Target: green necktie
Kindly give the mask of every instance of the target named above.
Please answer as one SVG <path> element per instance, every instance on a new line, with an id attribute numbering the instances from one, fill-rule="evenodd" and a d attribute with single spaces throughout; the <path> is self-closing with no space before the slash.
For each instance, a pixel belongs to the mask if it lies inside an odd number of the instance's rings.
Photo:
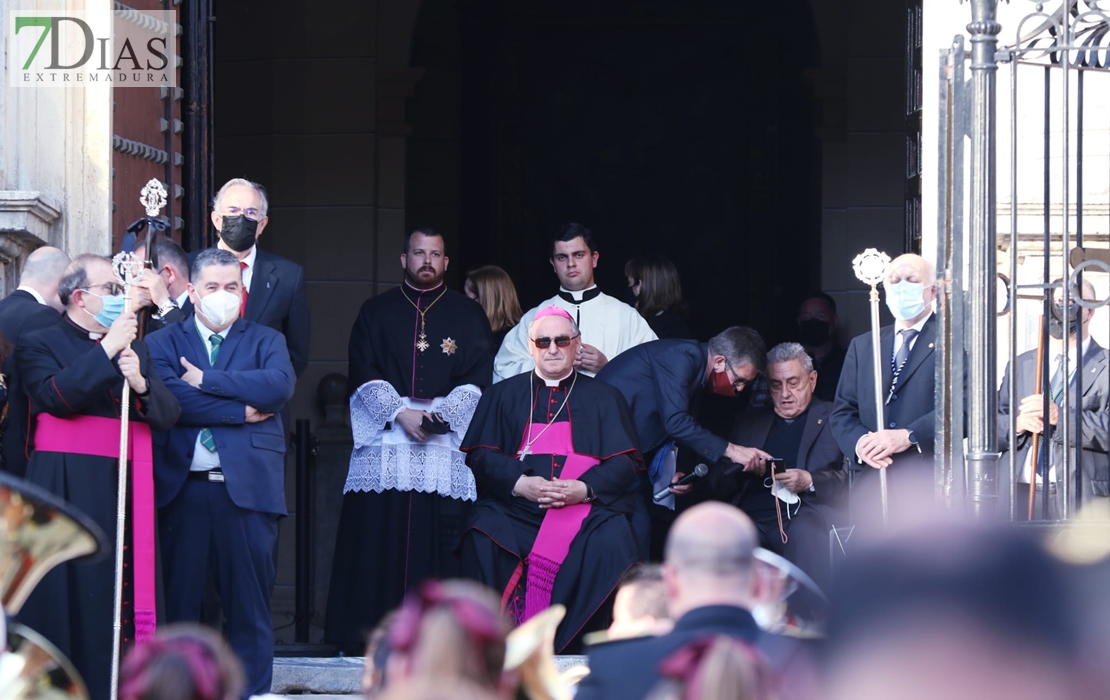
<path id="1" fill-rule="evenodd" d="M 206 427 L 201 430 L 200 435 L 201 444 L 210 452 L 216 453 L 216 446 L 213 435 L 210 429 Z M 212 334 L 209 338 L 212 348 L 210 354 L 210 364 L 214 366 L 218 357 L 223 338 L 217 334 Z"/>

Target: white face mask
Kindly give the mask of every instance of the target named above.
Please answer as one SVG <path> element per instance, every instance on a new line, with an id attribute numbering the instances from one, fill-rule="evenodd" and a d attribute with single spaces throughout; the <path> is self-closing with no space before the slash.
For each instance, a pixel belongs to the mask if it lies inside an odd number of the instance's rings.
<path id="1" fill-rule="evenodd" d="M 226 290 L 220 289 L 200 298 L 200 310 L 207 319 L 219 327 L 231 322 L 239 316 L 241 301 L 240 297 Z"/>

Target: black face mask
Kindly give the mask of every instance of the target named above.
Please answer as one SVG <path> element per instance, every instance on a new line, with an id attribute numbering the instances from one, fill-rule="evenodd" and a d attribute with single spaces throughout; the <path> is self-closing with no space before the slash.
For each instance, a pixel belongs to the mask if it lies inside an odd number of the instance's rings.
<path id="1" fill-rule="evenodd" d="M 799 325 L 799 337 L 801 344 L 809 346 L 819 346 L 824 344 L 829 341 L 830 333 L 830 326 L 829 322 L 814 318 L 802 321 Z"/>
<path id="2" fill-rule="evenodd" d="M 1058 340 L 1063 337 L 1063 321 L 1055 316 L 1051 316 L 1048 320 L 1048 334 L 1054 337 Z M 1079 329 L 1079 316 L 1077 315 L 1068 319 L 1068 335 L 1074 335 Z"/>
<path id="3" fill-rule="evenodd" d="M 234 216 L 223 216 L 220 233 L 220 237 L 231 250 L 238 252 L 243 252 L 248 250 L 255 244 L 258 222 L 241 215 Z"/>

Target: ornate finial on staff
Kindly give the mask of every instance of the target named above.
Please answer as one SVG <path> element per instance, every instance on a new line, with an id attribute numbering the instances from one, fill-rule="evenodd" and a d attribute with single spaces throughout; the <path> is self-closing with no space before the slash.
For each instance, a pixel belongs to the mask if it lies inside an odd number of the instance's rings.
<path id="1" fill-rule="evenodd" d="M 876 418 L 875 431 L 882 430 L 885 424 L 884 411 L 881 351 L 878 284 L 885 279 L 891 260 L 888 255 L 874 248 L 869 248 L 853 259 L 853 270 L 858 279 L 871 287 L 869 298 L 871 311 L 875 408 Z M 888 523 L 888 507 L 887 474 L 885 468 L 880 468 L 879 473 L 883 524 Z"/>
<path id="2" fill-rule="evenodd" d="M 856 256 L 853 261 L 853 270 L 857 278 L 861 281 L 875 289 L 879 283 L 883 281 L 886 275 L 891 259 L 888 255 L 874 248 L 868 248 L 862 253 Z"/>
<path id="3" fill-rule="evenodd" d="M 167 200 L 167 191 L 159 179 L 151 179 L 141 190 L 140 202 L 144 207 L 148 217 L 158 217 L 162 209 L 166 206 Z"/>

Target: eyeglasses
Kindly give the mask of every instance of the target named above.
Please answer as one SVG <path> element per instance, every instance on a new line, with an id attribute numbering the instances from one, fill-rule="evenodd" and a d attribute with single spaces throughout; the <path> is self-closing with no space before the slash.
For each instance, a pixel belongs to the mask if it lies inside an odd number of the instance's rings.
<path id="1" fill-rule="evenodd" d="M 747 385 L 750 380 L 741 377 L 731 364 L 727 358 L 725 360 L 726 369 L 731 372 L 734 377 L 737 377 L 732 382 L 732 386 L 735 392 L 739 394 Z"/>
<path id="2" fill-rule="evenodd" d="M 531 339 L 538 349 L 546 349 L 550 347 L 553 340 L 557 347 L 564 348 L 568 346 L 571 342 L 573 340 L 581 336 L 578 334 L 572 337 L 564 336 L 558 336 L 554 338 L 548 337 L 542 337 Z"/>
<path id="3" fill-rule="evenodd" d="M 255 221 L 260 221 L 263 216 L 262 212 L 254 208 L 240 209 L 239 207 L 229 206 L 224 213 L 220 214 L 223 216 L 235 216 L 244 215 L 249 219 Z"/>
<path id="4" fill-rule="evenodd" d="M 123 293 L 123 287 L 117 283 L 110 282 L 101 284 L 91 285 L 82 289 L 85 291 L 89 291 L 96 288 L 102 288 L 106 290 L 110 296 L 115 296 Z"/>

